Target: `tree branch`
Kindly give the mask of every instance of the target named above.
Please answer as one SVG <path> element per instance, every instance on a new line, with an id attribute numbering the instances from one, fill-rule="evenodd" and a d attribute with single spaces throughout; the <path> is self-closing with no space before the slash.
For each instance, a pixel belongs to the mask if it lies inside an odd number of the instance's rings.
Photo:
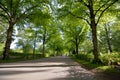
<path id="1" fill-rule="evenodd" d="M 6 15 L 2 14 L 0 14 L 1 17 L 3 17 L 9 21 L 8 17 Z"/>
<path id="2" fill-rule="evenodd" d="M 22 18 L 27 17 L 29 17 L 27 16 L 32 14 L 27 14 L 26 16 L 26 13 L 35 8 L 39 6 L 40 3 L 46 3 L 44 0 L 35 5 L 25 10 L 20 16 L 16 18 L 16 22 L 17 22 Z"/>
<path id="3" fill-rule="evenodd" d="M 7 8 L 0 2 L 0 8 L 6 13 L 9 18 L 10 18 L 9 12 L 7 12 Z M 8 19 L 7 19 L 8 21 L 10 20 Z"/>
<path id="4" fill-rule="evenodd" d="M 69 14 L 77 18 L 85 20 L 90 26 L 90 22 L 86 19 L 80 16 L 78 16 L 69 11 L 68 12 Z"/>
<path id="5" fill-rule="evenodd" d="M 106 6 L 106 4 L 111 0 L 107 0 L 109 1 L 106 1 L 103 5 L 99 7 L 100 8 L 96 10 L 98 11 L 95 12 L 95 16 L 101 9 L 102 8 L 105 6 Z"/>
<path id="6" fill-rule="evenodd" d="M 99 16 L 97 21 L 96 24 L 97 25 L 101 17 L 106 10 L 111 6 L 119 0 L 115 0 L 115 1 L 108 5 L 100 14 L 100 16 Z"/>
<path id="7" fill-rule="evenodd" d="M 79 0 L 75 2 L 79 2 L 83 3 L 83 6 L 84 4 L 87 8 L 88 6 L 89 5 L 82 0 Z"/>
<path id="8" fill-rule="evenodd" d="M 33 9 L 37 7 L 39 5 L 34 5 L 36 6 L 33 6 L 27 9 L 17 18 L 16 17 L 16 22 L 17 22 L 22 18 L 27 17 L 26 14 L 28 12 Z"/>

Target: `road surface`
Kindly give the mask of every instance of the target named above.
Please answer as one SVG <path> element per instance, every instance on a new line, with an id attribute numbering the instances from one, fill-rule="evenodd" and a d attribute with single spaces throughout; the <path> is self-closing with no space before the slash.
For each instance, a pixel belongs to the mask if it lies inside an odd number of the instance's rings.
<path id="1" fill-rule="evenodd" d="M 68 57 L 54 57 L 50 58 L 46 58 L 38 60 L 25 61 L 13 63 L 4 63 L 0 64 L 0 80 L 107 80 L 104 76 L 100 75 L 98 75 L 81 67 L 80 65 L 72 60 Z"/>

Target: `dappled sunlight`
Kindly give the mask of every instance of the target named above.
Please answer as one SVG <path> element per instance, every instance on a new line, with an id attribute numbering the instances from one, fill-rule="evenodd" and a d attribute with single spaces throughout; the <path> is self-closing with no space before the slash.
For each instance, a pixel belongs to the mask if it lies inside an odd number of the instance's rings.
<path id="1" fill-rule="evenodd" d="M 68 57 L 53 57 L 51 58 L 41 59 L 41 60 L 25 61 L 16 63 L 2 64 L 0 67 L 0 80 L 106 80 L 108 79 L 103 79 L 102 77 L 91 72 L 83 68 L 77 63 L 73 61 Z"/>
<path id="2" fill-rule="evenodd" d="M 65 71 L 69 68 L 59 67 L 53 67 L 55 68 L 51 67 L 42 67 L 40 68 L 7 68 L 0 70 L 0 80 L 2 79 L 3 80 L 10 80 L 8 79 L 14 80 L 18 80 L 22 79 L 26 80 L 30 79 L 28 80 L 35 80 L 33 79 L 38 80 L 44 80 L 51 79 L 55 77 L 56 78 L 63 78 L 67 76 L 69 74 L 65 74 L 67 73 L 63 71 Z"/>
<path id="3" fill-rule="evenodd" d="M 55 67 L 59 66 L 64 67 L 65 66 L 72 65 L 74 64 L 70 64 L 68 58 L 69 57 L 53 57 L 51 58 L 45 58 L 38 60 L 37 60 L 23 61 L 15 63 L 10 63 L 2 64 L 0 67 L 1 68 L 16 68 L 19 67 L 17 68 L 22 67 L 20 68 L 25 67 Z M 65 61 L 62 60 L 63 58 L 64 60 Z"/>

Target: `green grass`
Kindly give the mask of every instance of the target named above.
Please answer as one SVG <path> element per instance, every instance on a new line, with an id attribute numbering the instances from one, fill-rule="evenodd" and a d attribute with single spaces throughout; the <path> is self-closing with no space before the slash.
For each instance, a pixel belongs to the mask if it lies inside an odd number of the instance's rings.
<path id="1" fill-rule="evenodd" d="M 35 54 L 33 58 L 33 54 L 21 53 L 10 53 L 10 58 L 5 60 L 0 59 L 0 63 L 4 63 L 15 62 L 20 61 L 31 60 L 43 58 L 42 54 Z"/>
<path id="2" fill-rule="evenodd" d="M 0 60 L 0 63 L 8 63 L 13 62 L 22 61 L 26 59 L 10 59 L 12 58 L 5 60 Z"/>
<path id="3" fill-rule="evenodd" d="M 89 70 L 96 69 L 96 70 L 100 70 L 101 72 L 108 73 L 114 73 L 112 74 L 116 73 L 120 73 L 120 70 L 116 68 L 113 67 L 115 66 L 110 66 L 103 64 L 98 64 L 90 62 L 91 61 L 81 59 L 75 56 L 71 56 L 72 59 L 77 62 L 80 63 L 81 66 Z"/>
<path id="4" fill-rule="evenodd" d="M 0 56 L 2 56 L 2 51 L 0 51 Z"/>
<path id="5" fill-rule="evenodd" d="M 0 60 L 0 63 L 8 63 L 21 61 L 32 60 L 39 59 L 41 58 L 16 58 L 12 59 L 14 58 L 10 58 L 5 60 Z"/>
<path id="6" fill-rule="evenodd" d="M 92 63 L 88 61 L 77 58 L 74 56 L 72 56 L 72 59 L 77 62 L 79 63 L 84 67 L 88 69 L 92 69 L 102 66 L 104 64 L 98 64 Z"/>
<path id="7" fill-rule="evenodd" d="M 102 63 L 109 65 L 114 64 L 116 61 L 116 63 L 119 62 L 120 62 L 120 53 L 118 52 L 115 52 L 111 53 L 105 53 L 100 55 L 100 57 L 102 61 Z"/>
<path id="8" fill-rule="evenodd" d="M 116 73 L 120 73 L 120 70 L 111 66 L 101 66 L 97 68 L 99 69 L 106 73 L 114 73 L 112 74 Z"/>

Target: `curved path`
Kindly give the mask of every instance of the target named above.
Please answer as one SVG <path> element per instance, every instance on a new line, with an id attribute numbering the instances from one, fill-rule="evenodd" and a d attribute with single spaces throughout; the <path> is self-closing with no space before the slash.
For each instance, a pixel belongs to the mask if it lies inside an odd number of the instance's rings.
<path id="1" fill-rule="evenodd" d="M 108 80 L 104 78 L 105 77 L 101 75 L 97 75 L 81 67 L 80 65 L 73 61 L 68 57 L 54 57 L 50 58 L 46 58 L 38 60 L 25 61 L 14 63 L 8 63 L 0 64 L 0 80 Z"/>

